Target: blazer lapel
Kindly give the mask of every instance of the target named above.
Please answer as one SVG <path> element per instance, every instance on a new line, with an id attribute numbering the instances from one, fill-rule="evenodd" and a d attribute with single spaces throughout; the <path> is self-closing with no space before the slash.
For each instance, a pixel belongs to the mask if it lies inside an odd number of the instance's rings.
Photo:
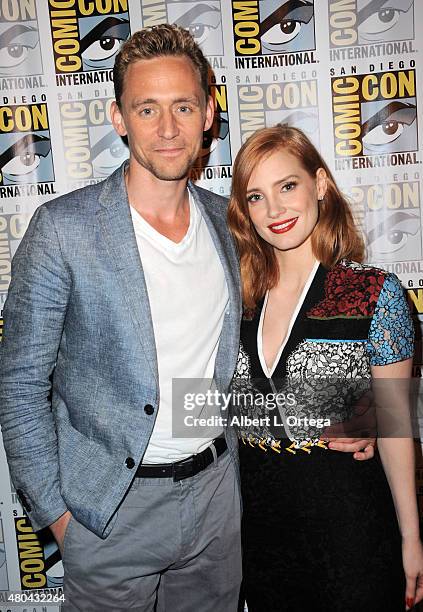
<path id="1" fill-rule="evenodd" d="M 149 299 L 142 264 L 138 249 L 130 211 L 124 179 L 125 163 L 105 181 L 99 200 L 102 206 L 97 214 L 107 249 L 116 274 L 117 283 L 120 287 L 139 337 L 153 375 L 158 386 L 158 372 L 156 348 Z"/>

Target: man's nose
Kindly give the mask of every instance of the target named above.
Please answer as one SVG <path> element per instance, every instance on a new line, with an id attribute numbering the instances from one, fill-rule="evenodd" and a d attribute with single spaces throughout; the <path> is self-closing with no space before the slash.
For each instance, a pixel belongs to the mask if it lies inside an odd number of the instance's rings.
<path id="1" fill-rule="evenodd" d="M 159 128 L 159 136 L 160 136 L 166 139 L 170 139 L 174 138 L 179 134 L 179 130 L 176 118 L 172 110 L 165 109 L 160 117 Z"/>

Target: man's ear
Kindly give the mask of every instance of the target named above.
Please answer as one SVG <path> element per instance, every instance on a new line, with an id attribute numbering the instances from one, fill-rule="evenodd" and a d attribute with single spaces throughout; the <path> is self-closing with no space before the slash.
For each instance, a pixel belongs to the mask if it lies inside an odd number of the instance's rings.
<path id="1" fill-rule="evenodd" d="M 127 135 L 127 132 L 124 120 L 121 111 L 118 106 L 116 102 L 117 101 L 113 101 L 110 108 L 111 120 L 114 128 L 118 134 L 122 137 Z"/>
<path id="2" fill-rule="evenodd" d="M 207 102 L 206 105 L 206 114 L 204 126 L 203 131 L 207 131 L 212 126 L 214 118 L 215 110 L 215 105 L 214 100 L 212 96 L 208 96 Z"/>

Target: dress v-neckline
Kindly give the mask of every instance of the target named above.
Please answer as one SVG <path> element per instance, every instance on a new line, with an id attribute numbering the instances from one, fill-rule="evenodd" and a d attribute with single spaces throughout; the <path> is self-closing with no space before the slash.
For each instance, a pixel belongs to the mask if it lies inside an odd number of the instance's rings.
<path id="1" fill-rule="evenodd" d="M 263 350 L 263 324 L 269 296 L 269 290 L 266 292 L 261 312 L 257 333 L 257 344 L 259 360 L 264 374 L 268 378 L 272 377 L 280 360 L 283 351 L 289 339 L 294 325 L 306 297 L 321 262 L 316 261 L 310 273 L 304 286 L 296 306 L 291 316 L 285 337 L 279 349 L 272 366 L 269 370 L 267 366 Z"/>

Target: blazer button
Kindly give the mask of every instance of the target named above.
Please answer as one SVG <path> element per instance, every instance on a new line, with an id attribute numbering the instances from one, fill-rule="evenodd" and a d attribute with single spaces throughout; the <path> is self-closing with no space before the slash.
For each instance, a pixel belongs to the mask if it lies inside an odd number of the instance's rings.
<path id="1" fill-rule="evenodd" d="M 126 466 L 128 469 L 132 469 L 135 465 L 135 462 L 133 458 L 131 457 L 127 457 L 125 461 Z"/>
<path id="2" fill-rule="evenodd" d="M 152 415 L 154 412 L 154 407 L 152 405 L 148 404 L 144 406 L 144 412 L 148 415 Z"/>

